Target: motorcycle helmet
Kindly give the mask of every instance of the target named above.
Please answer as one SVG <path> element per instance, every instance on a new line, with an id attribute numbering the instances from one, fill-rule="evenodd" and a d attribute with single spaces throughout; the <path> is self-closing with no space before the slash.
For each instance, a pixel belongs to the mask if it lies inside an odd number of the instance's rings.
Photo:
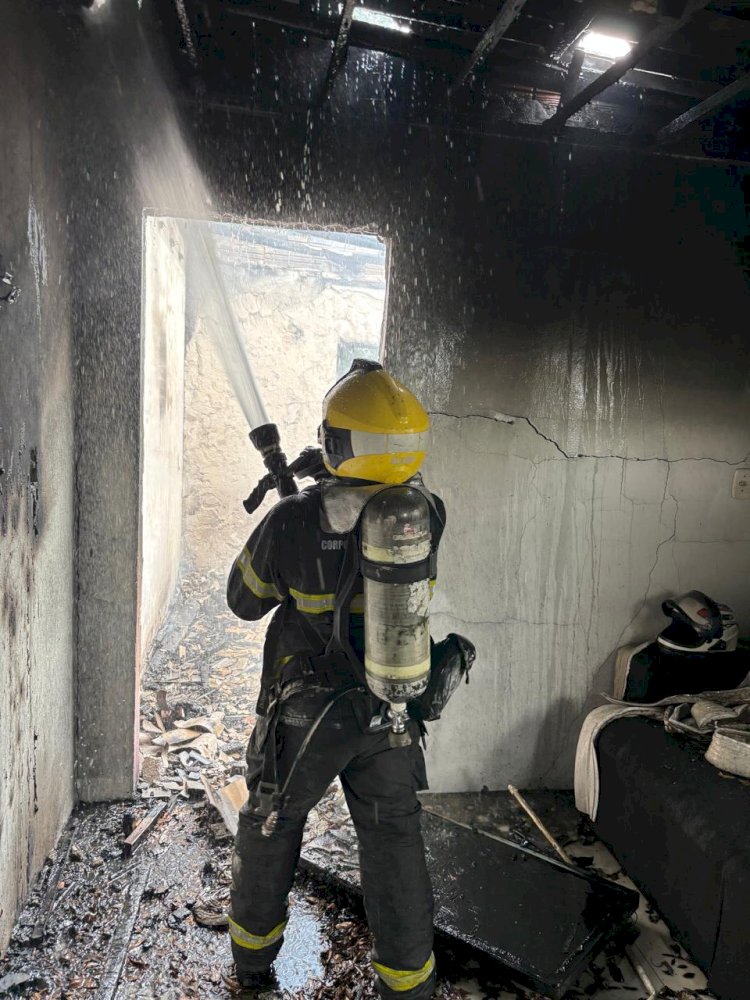
<path id="1" fill-rule="evenodd" d="M 701 591 L 693 590 L 677 598 L 664 601 L 662 607 L 664 614 L 672 620 L 667 627 L 657 638 L 657 643 L 664 648 L 674 652 L 693 653 L 732 651 L 736 650 L 739 631 L 733 611 L 726 605 L 717 603 Z"/>

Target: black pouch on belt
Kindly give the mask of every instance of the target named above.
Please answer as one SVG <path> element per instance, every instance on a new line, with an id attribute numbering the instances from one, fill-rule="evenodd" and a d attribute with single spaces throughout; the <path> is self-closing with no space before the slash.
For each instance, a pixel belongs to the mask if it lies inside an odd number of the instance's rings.
<path id="1" fill-rule="evenodd" d="M 475 647 L 467 638 L 451 632 L 446 638 L 437 643 L 432 643 L 431 652 L 431 667 L 428 685 L 422 695 L 407 704 L 409 715 L 421 723 L 436 721 L 440 718 L 443 710 L 464 676 L 469 682 L 469 672 L 475 659 Z"/>

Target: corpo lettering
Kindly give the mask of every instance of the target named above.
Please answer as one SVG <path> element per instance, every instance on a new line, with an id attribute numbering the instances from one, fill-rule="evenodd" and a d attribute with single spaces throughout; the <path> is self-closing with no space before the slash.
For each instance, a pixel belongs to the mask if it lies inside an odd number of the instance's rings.
<path id="1" fill-rule="evenodd" d="M 322 540 L 321 545 L 322 549 L 330 551 L 333 550 L 338 550 L 343 548 L 345 543 L 341 538 L 336 540 Z"/>

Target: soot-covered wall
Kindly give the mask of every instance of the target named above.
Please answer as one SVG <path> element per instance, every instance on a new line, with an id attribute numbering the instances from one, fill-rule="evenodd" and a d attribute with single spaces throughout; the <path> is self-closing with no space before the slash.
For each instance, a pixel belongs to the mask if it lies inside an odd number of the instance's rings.
<path id="1" fill-rule="evenodd" d="M 9 269 L 21 293 L 14 305 L 0 300 L 0 954 L 7 943 L 19 903 L 67 817 L 73 801 L 73 682 L 74 502 L 72 320 L 65 199 L 57 170 L 59 135 L 45 125 L 46 73 L 54 71 L 54 60 L 40 39 L 31 34 L 19 45 L 25 28 L 8 4 L 0 3 L 3 36 L 15 42 L 4 47 L 0 68 L 0 92 L 3 96 L 0 147 L 0 274 Z M 8 294 L 11 286 L 0 282 L 0 297 Z"/>
<path id="2" fill-rule="evenodd" d="M 575 742 L 583 715 L 611 685 L 613 655 L 619 644 L 652 636 L 661 628 L 660 604 L 665 595 L 698 587 L 735 607 L 745 633 L 750 626 L 750 598 L 747 587 L 750 503 L 730 497 L 733 472 L 750 458 L 750 349 L 740 321 L 750 302 L 739 249 L 746 227 L 742 170 L 719 164 L 457 133 L 378 120 L 270 121 L 234 113 L 204 119 L 205 163 L 226 209 L 267 218 L 375 228 L 392 241 L 385 351 L 387 362 L 422 398 L 433 416 L 432 450 L 424 472 L 449 509 L 433 612 L 433 635 L 459 630 L 478 645 L 477 671 L 434 730 L 429 755 L 433 787 L 447 790 L 520 785 L 570 786 Z"/>
<path id="3" fill-rule="evenodd" d="M 735 605 L 746 629 L 750 610 L 744 585 L 750 507 L 729 497 L 732 472 L 748 453 L 747 349 L 738 321 L 749 301 L 737 253 L 745 228 L 740 168 L 688 159 L 462 132 L 428 123 L 429 109 L 411 113 L 397 80 L 407 78 L 387 58 L 351 54 L 329 105 L 293 114 L 285 100 L 295 75 L 325 66 L 325 45 L 315 64 L 310 50 L 287 50 L 280 64 L 260 63 L 262 109 L 216 110 L 179 97 L 182 134 L 148 49 L 151 25 L 134 7 L 125 21 L 105 5 L 68 35 L 83 80 L 71 99 L 76 119 L 77 225 L 83 338 L 87 372 L 79 387 L 80 596 L 79 611 L 79 789 L 86 798 L 125 793 L 132 777 L 123 747 L 131 736 L 137 693 L 134 675 L 141 215 L 145 206 L 180 215 L 212 211 L 257 220 L 373 229 L 391 242 L 385 353 L 392 369 L 419 392 L 434 415 L 434 438 L 426 473 L 448 502 L 449 520 L 434 607 L 434 631 L 463 630 L 481 650 L 473 685 L 461 691 L 435 733 L 430 754 L 434 788 L 571 783 L 571 752 L 582 713 L 610 678 L 613 652 L 619 643 L 655 631 L 662 594 L 696 585 Z M 366 100 L 372 80 L 385 87 L 380 103 Z"/>

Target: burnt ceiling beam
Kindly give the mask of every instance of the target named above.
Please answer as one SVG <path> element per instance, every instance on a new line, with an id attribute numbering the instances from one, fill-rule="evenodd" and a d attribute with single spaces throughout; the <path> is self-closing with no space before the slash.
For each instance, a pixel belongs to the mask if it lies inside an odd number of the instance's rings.
<path id="1" fill-rule="evenodd" d="M 382 0 L 375 2 L 368 0 L 366 6 L 375 10 L 380 10 L 395 17 L 400 17 L 421 24 L 428 24 L 446 30 L 454 29 L 474 32 L 483 30 L 487 24 L 486 14 L 483 16 L 470 7 L 451 3 L 439 4 L 433 2 L 426 4 L 418 0 Z"/>
<path id="2" fill-rule="evenodd" d="M 454 89 L 462 87 L 471 75 L 492 51 L 524 7 L 526 0 L 503 0 L 502 6 L 493 20 L 480 39 L 466 67 L 455 84 Z"/>
<path id="3" fill-rule="evenodd" d="M 426 133 L 444 134 L 447 130 L 454 134 L 480 137 L 484 142 L 488 138 L 505 138 L 534 143 L 547 143 L 547 138 L 542 135 L 538 125 L 500 120 L 475 122 L 449 116 L 445 111 L 445 116 L 428 122 L 403 115 L 393 119 Z M 632 154 L 641 158 L 657 155 L 657 151 L 625 136 L 583 126 L 579 128 L 566 130 L 560 137 L 560 142 L 564 148 L 589 148 L 594 150 Z M 295 110 L 304 111 L 308 105 L 300 104 L 298 108 L 271 110 L 253 107 L 241 101 L 231 101 L 195 96 L 180 98 L 185 105 L 199 109 L 200 113 L 215 112 L 267 119 L 283 119 Z M 679 160 L 698 162 L 707 166 L 716 165 L 718 169 L 725 169 L 727 165 L 745 168 L 750 164 L 749 156 L 724 156 L 708 157 L 703 153 L 664 149 L 660 155 Z M 353 114 L 358 121 L 382 123 L 382 117 L 369 115 L 360 111 Z"/>
<path id="4" fill-rule="evenodd" d="M 581 74 L 585 54 L 582 48 L 577 48 L 574 53 L 564 80 L 562 85 L 560 94 L 559 107 L 563 107 L 573 96 Z"/>
<path id="5" fill-rule="evenodd" d="M 687 0 L 681 17 L 674 19 L 661 19 L 659 24 L 646 34 L 642 40 L 634 46 L 628 54 L 615 62 L 605 71 L 584 88 L 539 127 L 546 132 L 555 132 L 561 129 L 570 118 L 610 86 L 617 82 L 649 52 L 663 44 L 667 39 L 681 29 L 697 11 L 705 7 L 707 0 Z"/>
<path id="6" fill-rule="evenodd" d="M 224 2 L 221 7 L 228 13 L 239 16 L 270 23 L 304 32 L 313 36 L 333 40 L 336 36 L 336 29 L 334 23 L 315 16 L 288 3 L 271 0 L 264 0 L 264 2 L 244 3 Z"/>
<path id="7" fill-rule="evenodd" d="M 330 93 L 336 78 L 346 60 L 356 0 L 344 0 L 343 8 L 337 31 L 330 63 L 322 88 L 321 99 L 325 100 Z"/>
<path id="8" fill-rule="evenodd" d="M 717 89 L 717 85 L 707 81 L 671 77 L 667 75 L 635 68 L 627 72 L 620 82 L 636 87 L 648 90 L 659 91 L 690 98 L 697 100 L 702 100 L 713 95 Z"/>
<path id="9" fill-rule="evenodd" d="M 422 21 L 418 27 L 426 29 L 425 33 L 414 31 L 410 36 L 355 20 L 351 27 L 348 45 L 375 51 L 418 62 L 455 73 L 474 46 L 476 32 L 450 28 L 446 31 Z M 645 58 L 642 67 L 628 72 L 621 80 L 626 84 L 702 100 L 714 93 L 717 87 L 710 82 L 695 79 L 695 67 L 661 51 Z M 337 36 L 337 21 L 323 16 L 315 16 L 282 0 L 255 0 L 251 3 L 222 3 L 224 11 L 256 21 L 298 31 L 310 37 L 333 41 Z M 552 69 L 560 81 L 569 68 L 546 60 L 543 47 L 516 40 L 506 34 L 498 43 L 486 64 L 491 77 L 513 67 L 534 67 L 540 74 Z M 392 9 L 386 0 L 369 0 L 368 4 L 372 9 L 387 11 Z M 398 0 L 405 5 L 416 5 L 416 0 Z M 590 72 L 583 71 L 582 77 L 590 77 Z"/>
<path id="10" fill-rule="evenodd" d="M 697 121 L 710 115 L 736 97 L 745 92 L 750 92 L 750 71 L 747 71 L 732 83 L 724 87 L 700 103 L 677 117 L 661 128 L 657 134 L 656 139 L 659 144 L 665 144 L 679 137 L 685 128 Z"/>
<path id="11" fill-rule="evenodd" d="M 583 0 L 577 13 L 572 16 L 554 35 L 548 49 L 549 56 L 554 60 L 560 60 L 589 27 L 594 17 L 602 8 L 602 4 L 597 0 Z"/>

